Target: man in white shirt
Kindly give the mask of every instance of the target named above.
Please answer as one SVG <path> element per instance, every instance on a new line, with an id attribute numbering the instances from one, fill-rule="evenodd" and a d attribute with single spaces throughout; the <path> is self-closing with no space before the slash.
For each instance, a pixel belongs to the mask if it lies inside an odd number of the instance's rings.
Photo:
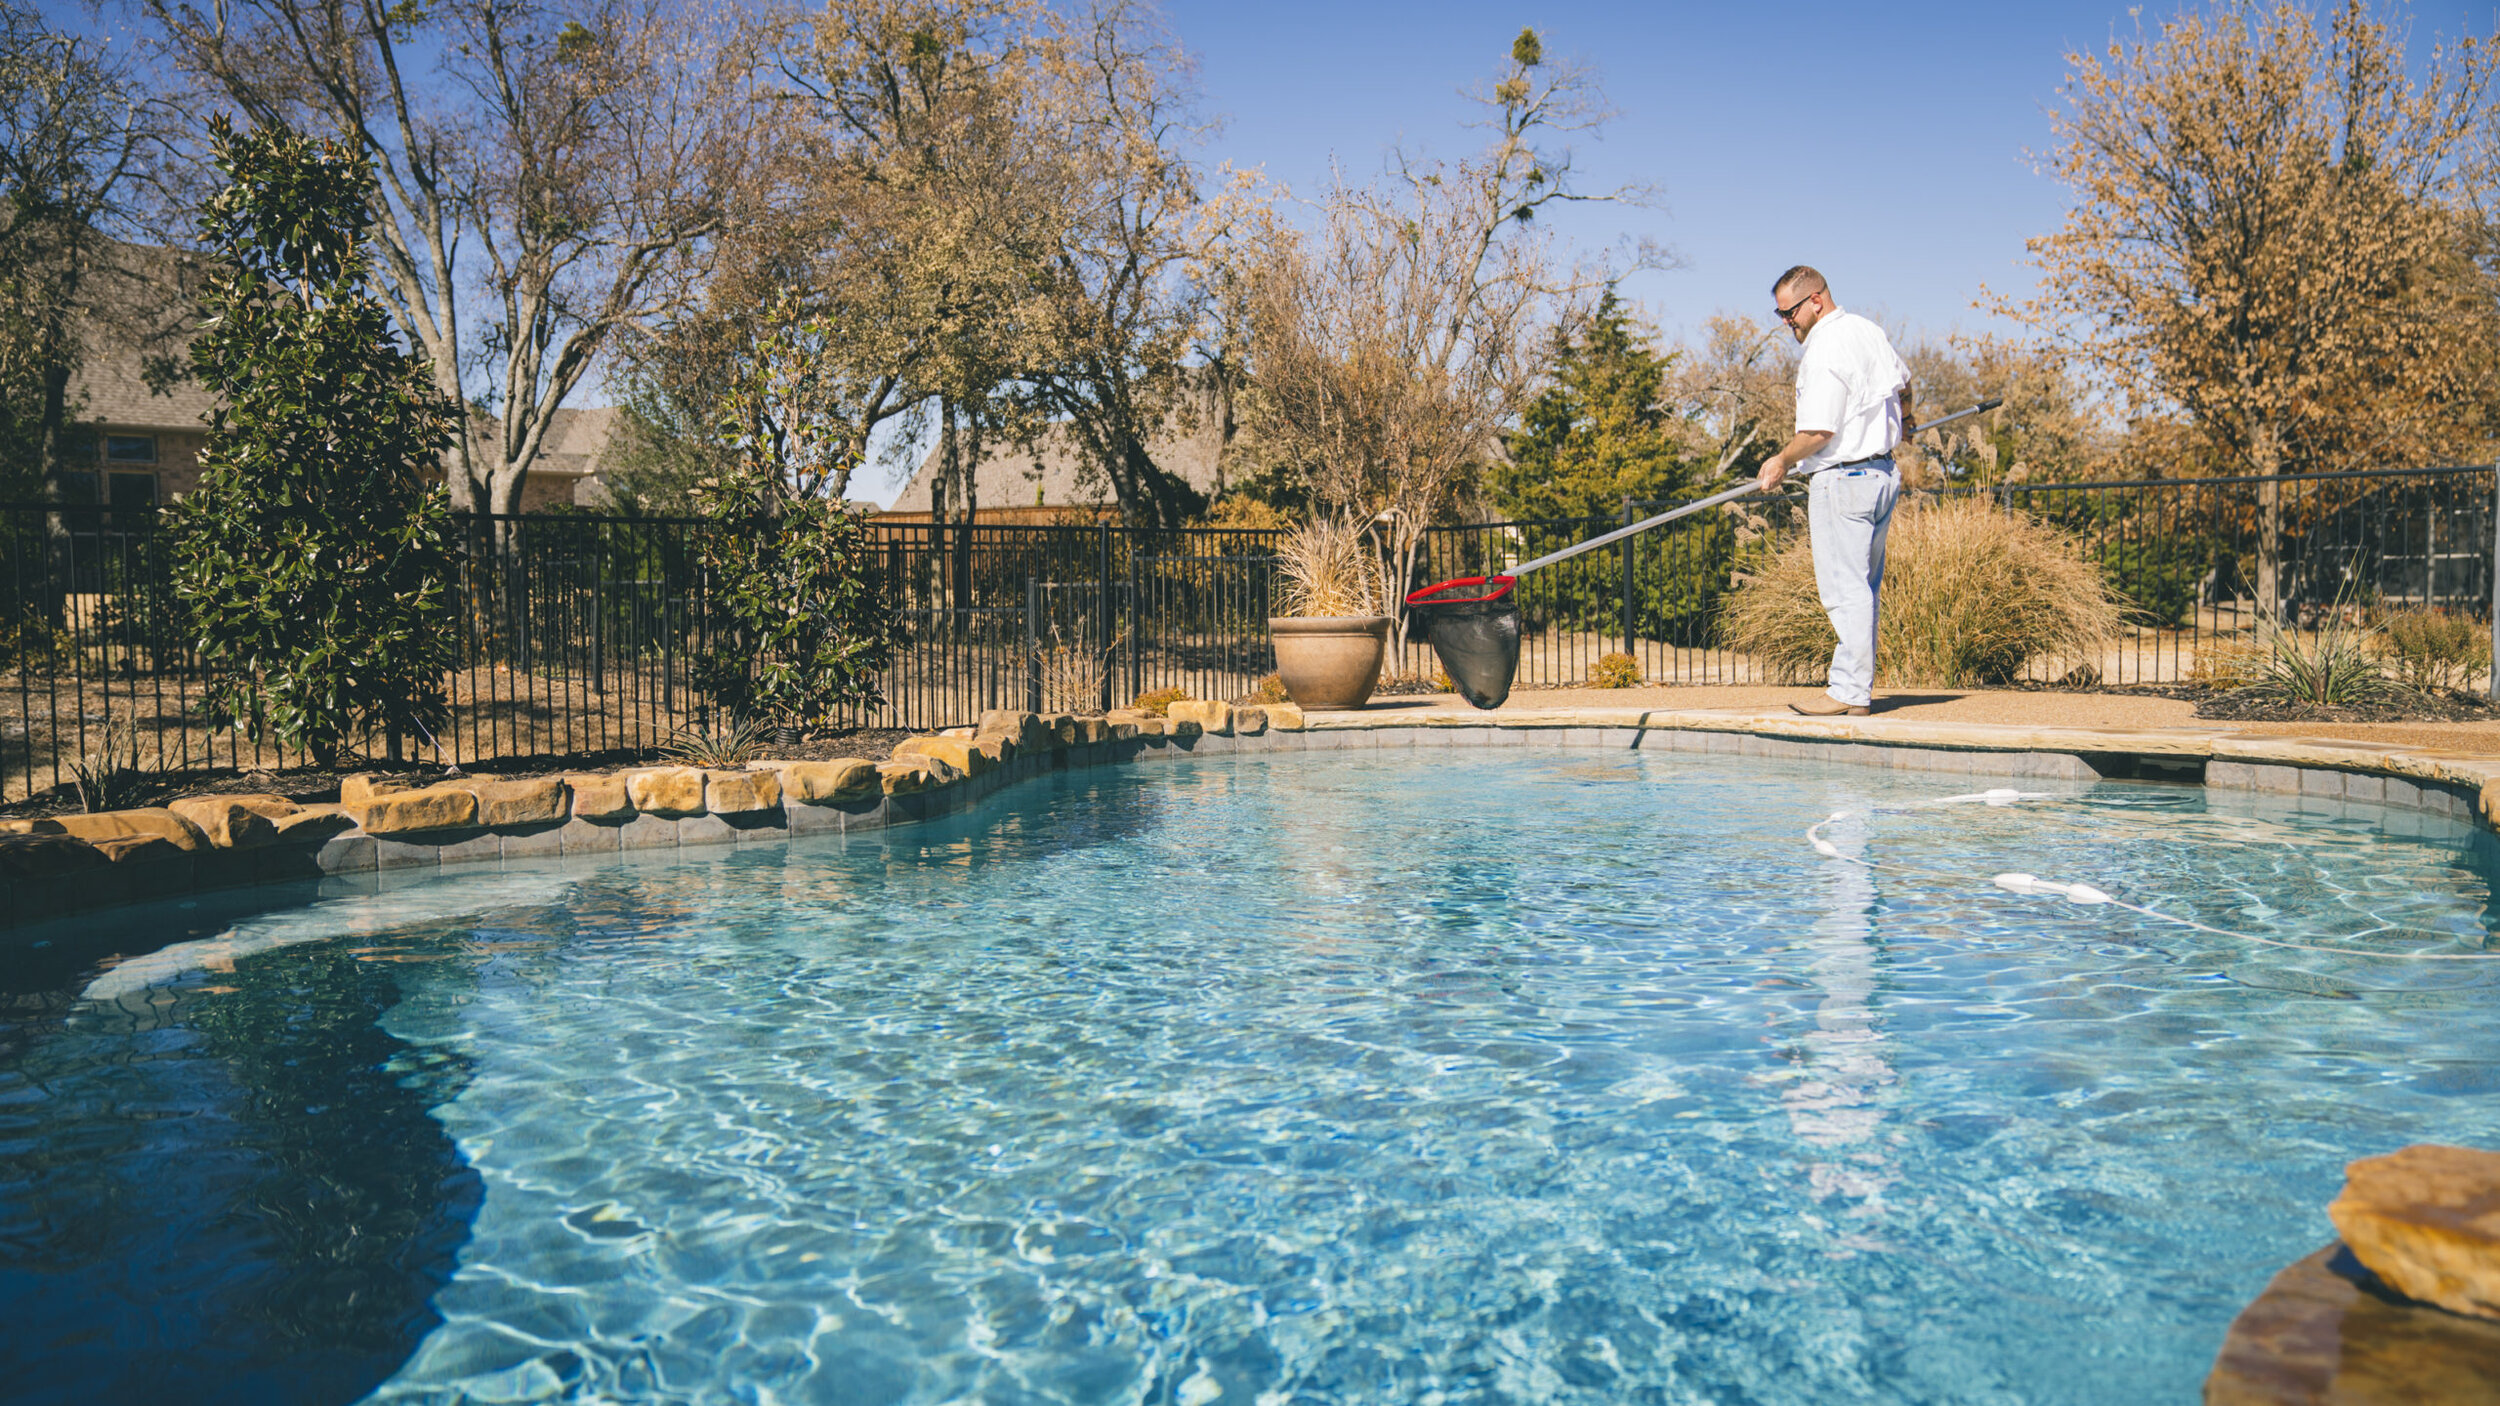
<path id="1" fill-rule="evenodd" d="M 1800 264 L 1782 274 L 1773 287 L 1775 311 L 1804 347 L 1797 368 L 1796 434 L 1760 468 L 1756 482 L 1764 492 L 1774 491 L 1791 471 L 1809 475 L 1809 529 L 1820 597 L 1837 637 L 1824 701 L 1790 706 L 1811 716 L 1864 715 L 1871 710 L 1880 590 L 1888 530 L 1900 487 L 1892 452 L 1911 427 L 1912 390 L 1908 370 L 1877 323 L 1839 308 L 1820 272 Z"/>

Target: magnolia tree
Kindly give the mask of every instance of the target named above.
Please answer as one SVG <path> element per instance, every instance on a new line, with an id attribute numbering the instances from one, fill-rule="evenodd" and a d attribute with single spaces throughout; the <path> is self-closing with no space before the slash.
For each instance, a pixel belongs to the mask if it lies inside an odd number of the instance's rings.
<path id="1" fill-rule="evenodd" d="M 200 484 L 171 509 L 172 584 L 209 677 L 212 704 L 239 727 L 330 764 L 361 733 L 381 729 L 395 758 L 404 734 L 430 739 L 445 722 L 444 675 L 456 658 L 448 614 L 449 504 L 426 474 L 453 437 L 454 408 L 434 386 L 429 364 L 403 350 L 386 309 L 368 286 L 373 173 L 360 151 L 271 128 L 240 135 L 219 120 L 211 130 L 216 165 L 230 183 L 209 201 L 200 220 L 201 241 L 217 260 L 204 299 L 205 327 L 192 346 L 196 374 L 220 402 L 199 457 Z"/>
<path id="2" fill-rule="evenodd" d="M 1609 114 L 1586 70 L 1547 62 L 1534 32 L 1520 34 L 1502 77 L 1481 95 L 1493 139 L 1480 153 L 1453 163 L 1401 158 L 1384 178 L 1366 187 L 1340 183 L 1326 195 L 1319 228 L 1306 234 L 1268 222 L 1244 238 L 1233 291 L 1251 379 L 1244 427 L 1268 473 L 1291 480 L 1317 510 L 1362 525 L 1375 543 L 1383 605 L 1396 617 L 1416 576 L 1424 533 L 1461 501 L 1531 392 L 1556 331 L 1583 319 L 1616 270 L 1564 266 L 1535 220 L 1557 202 L 1642 199 L 1634 187 L 1591 196 L 1573 188 L 1570 151 L 1549 144 L 1559 135 L 1596 128 Z M 1635 258 L 1654 265 L 1662 256 L 1644 248 Z"/>
<path id="3" fill-rule="evenodd" d="M 822 413 L 828 394 L 819 350 L 829 333 L 823 322 L 802 318 L 783 322 L 787 330 L 760 340 L 724 398 L 723 438 L 731 452 L 717 473 L 697 486 L 695 502 L 716 527 L 704 536 L 702 552 L 715 606 L 727 622 L 696 662 L 693 681 L 743 725 L 766 724 L 790 730 L 838 726 L 844 709 L 882 705 L 881 676 L 904 637 L 896 594 L 876 565 L 876 541 L 862 514 L 831 491 L 861 450 L 850 422 Z"/>

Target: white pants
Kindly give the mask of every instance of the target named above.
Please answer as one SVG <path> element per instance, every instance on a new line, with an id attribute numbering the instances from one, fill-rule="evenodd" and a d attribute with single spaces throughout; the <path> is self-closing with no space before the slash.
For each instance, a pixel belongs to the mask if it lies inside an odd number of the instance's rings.
<path id="1" fill-rule="evenodd" d="M 1819 595 L 1837 637 L 1826 688 L 1830 697 L 1846 706 L 1870 706 L 1875 670 L 1879 599 L 1888 531 L 1899 491 L 1898 476 L 1889 458 L 1851 467 L 1818 472 L 1809 481 L 1809 527 Z"/>

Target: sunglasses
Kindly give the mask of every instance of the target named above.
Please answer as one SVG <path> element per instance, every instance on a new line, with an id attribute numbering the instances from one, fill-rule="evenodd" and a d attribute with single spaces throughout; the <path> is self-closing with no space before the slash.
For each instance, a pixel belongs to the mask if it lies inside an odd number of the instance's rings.
<path id="1" fill-rule="evenodd" d="M 1823 291 L 1819 289 L 1806 295 L 1795 303 L 1785 308 L 1780 308 L 1775 305 L 1775 310 L 1779 318 L 1784 322 L 1792 322 L 1796 313 Z"/>

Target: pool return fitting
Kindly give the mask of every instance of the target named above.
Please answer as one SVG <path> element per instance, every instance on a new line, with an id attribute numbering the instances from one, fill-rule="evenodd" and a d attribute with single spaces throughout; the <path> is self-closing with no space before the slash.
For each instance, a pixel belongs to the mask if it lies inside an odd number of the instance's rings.
<path id="1" fill-rule="evenodd" d="M 2225 929 L 2131 903 L 2087 883 L 2052 880 L 2019 871 L 1995 874 L 1991 882 L 2006 891 L 2025 896 L 2059 897 L 2080 906 L 2113 906 L 2161 922 L 2225 938 L 2275 948 L 2381 960 L 2472 961 L 2500 959 L 2500 952 L 2433 953 L 2381 951 L 2286 941 Z M 1894 861 L 1875 861 L 1845 854 L 1821 833 L 1824 827 L 1852 817 L 1946 805 L 1976 803 L 1998 808 L 2028 801 L 2063 799 L 2059 795 L 1998 788 L 1987 791 L 1921 800 L 1893 806 L 1874 806 L 1864 812 L 1838 811 L 1809 827 L 1804 834 L 1815 850 L 1827 858 L 1872 870 L 1891 869 L 1955 883 L 1967 883 L 1967 877 Z"/>
<path id="2" fill-rule="evenodd" d="M 1405 597 L 1405 604 L 1420 616 L 1424 633 L 1460 695 L 1475 708 L 1491 710 L 1505 701 L 1515 678 L 1520 646 L 1520 617 L 1511 593 L 1519 577 L 1758 491 L 1750 481 L 1515 566 L 1503 574 L 1457 578 L 1418 589 Z M 2003 399 L 1990 397 L 1971 407 L 1915 425 L 1909 437 L 1999 407 Z M 1798 479 L 1810 478 L 1819 468 L 1791 476 Z"/>

